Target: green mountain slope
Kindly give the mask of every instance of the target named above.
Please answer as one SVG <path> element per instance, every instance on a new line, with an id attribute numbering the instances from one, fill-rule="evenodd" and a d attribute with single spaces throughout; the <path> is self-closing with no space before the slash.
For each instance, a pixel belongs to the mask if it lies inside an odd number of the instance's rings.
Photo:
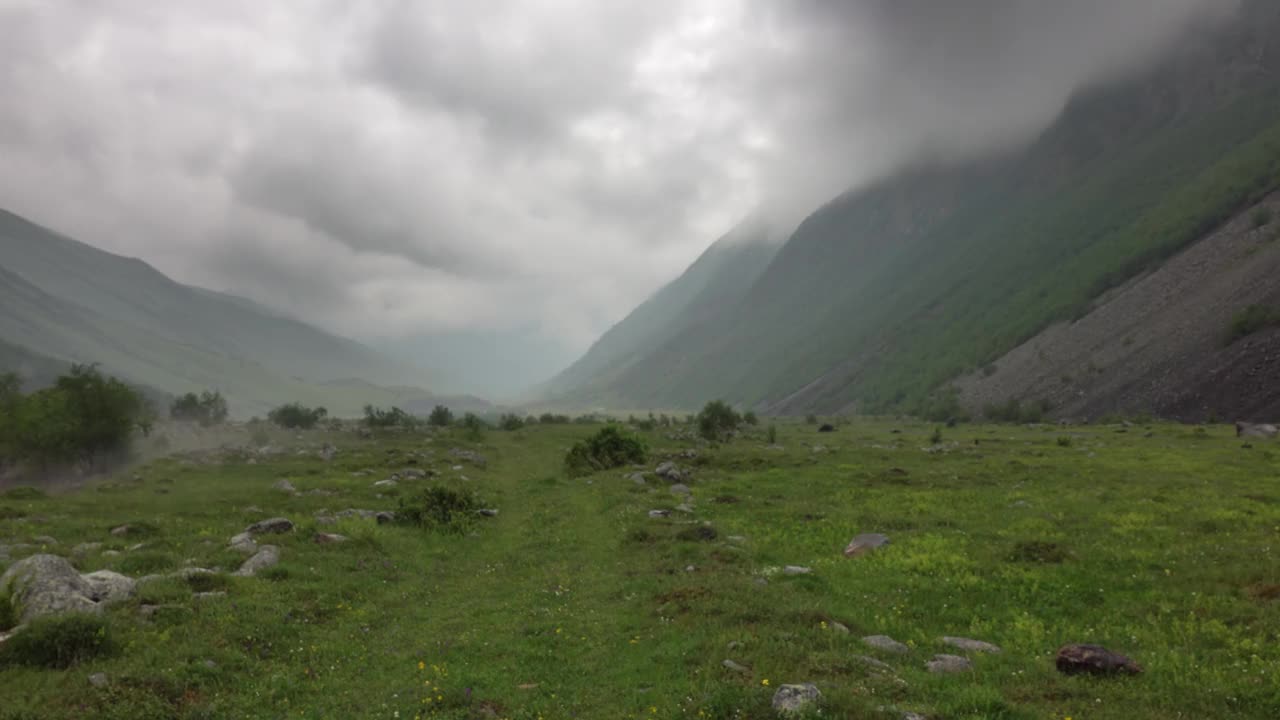
<path id="1" fill-rule="evenodd" d="M 336 414 L 355 414 L 364 403 L 390 404 L 406 393 L 378 386 L 421 384 L 425 379 L 361 345 L 261 309 L 249 301 L 176 283 L 146 264 L 101 251 L 52 232 L 12 214 L 0 211 L 0 340 L 14 350 L 3 358 L 18 370 L 22 361 L 36 373 L 49 374 L 50 363 L 95 362 L 128 381 L 172 393 L 211 388 L 221 389 L 238 415 L 256 414 L 282 402 L 294 400 L 325 405 Z M 356 377 L 376 385 L 356 388 L 336 381 Z"/>
<path id="2" fill-rule="evenodd" d="M 540 389 L 541 393 L 567 403 L 583 402 L 617 406 L 626 403 L 625 395 L 611 396 L 611 386 L 654 349 L 663 346 L 685 330 L 728 310 L 746 294 L 777 252 L 778 245 L 771 239 L 767 225 L 755 219 L 746 221 L 712 245 L 680 276 L 662 288 L 602 336 L 583 357 Z"/>
<path id="3" fill-rule="evenodd" d="M 916 168 L 871 188 L 840 197 L 805 220 L 742 300 L 681 331 L 618 374 L 601 393 L 629 406 L 695 406 L 715 396 L 779 412 L 921 409 L 947 380 L 998 357 L 1055 320 L 1080 315 L 1104 291 L 1188 245 L 1280 183 L 1280 7 L 1259 1 L 1246 3 L 1238 22 L 1223 32 L 1182 48 L 1176 56 L 1143 77 L 1080 95 L 1035 143 L 1005 155 L 957 166 Z"/>

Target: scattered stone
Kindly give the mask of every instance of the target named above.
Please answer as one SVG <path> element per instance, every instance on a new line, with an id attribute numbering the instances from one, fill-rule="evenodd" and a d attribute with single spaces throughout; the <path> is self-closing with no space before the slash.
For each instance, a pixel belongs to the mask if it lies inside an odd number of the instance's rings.
<path id="1" fill-rule="evenodd" d="M 404 479 L 425 479 L 428 475 L 427 471 L 417 468 L 407 468 L 399 472 Z"/>
<path id="2" fill-rule="evenodd" d="M 674 462 L 666 461 L 657 466 L 654 472 L 661 478 L 668 481 L 677 483 L 683 480 L 685 476 L 683 472 L 678 468 Z"/>
<path id="3" fill-rule="evenodd" d="M 833 630 L 838 633 L 847 635 L 850 634 L 849 628 L 845 625 L 837 621 L 832 621 L 827 625 Z"/>
<path id="4" fill-rule="evenodd" d="M 998 646 L 987 642 L 960 637 L 945 636 L 940 639 L 942 643 L 970 652 L 993 653 L 1001 653 L 1002 649 Z"/>
<path id="5" fill-rule="evenodd" d="M 127 524 L 124 524 L 110 529 L 109 534 L 116 537 L 126 537 L 131 533 L 132 529 L 131 525 Z"/>
<path id="6" fill-rule="evenodd" d="M 360 509 L 348 509 L 336 513 L 336 518 L 350 518 L 357 517 L 363 519 L 375 519 L 377 512 L 372 510 Z"/>
<path id="7" fill-rule="evenodd" d="M 95 600 L 95 588 L 78 573 L 64 557 L 47 554 L 36 554 L 28 557 L 12 565 L 0 578 L 0 595 L 7 595 L 13 602 L 20 624 L 42 616 L 71 612 L 98 612 L 101 608 Z"/>
<path id="8" fill-rule="evenodd" d="M 727 643 L 726 648 L 731 651 L 743 648 L 742 642 L 734 640 Z"/>
<path id="9" fill-rule="evenodd" d="M 96 688 L 105 688 L 109 683 L 108 677 L 105 673 L 100 672 L 94 673 L 88 676 L 88 681 L 90 685 Z"/>
<path id="10" fill-rule="evenodd" d="M 185 567 L 171 574 L 171 576 L 178 577 L 184 580 L 189 580 L 196 577 L 208 577 L 217 575 L 219 573 L 212 569 L 197 567 Z"/>
<path id="11" fill-rule="evenodd" d="M 375 513 L 374 518 L 378 525 L 393 523 L 395 519 L 395 513 L 388 511 L 383 511 Z"/>
<path id="12" fill-rule="evenodd" d="M 79 558 L 83 557 L 98 551 L 102 548 L 102 543 L 98 542 L 85 542 L 87 543 L 82 543 L 72 548 L 72 556 Z"/>
<path id="13" fill-rule="evenodd" d="M 1120 674 L 1135 675 L 1143 672 L 1143 667 L 1130 658 L 1097 645 L 1085 644 L 1070 644 L 1058 649 L 1055 663 L 1058 670 L 1065 674 L 1119 675 Z"/>
<path id="14" fill-rule="evenodd" d="M 107 606 L 127 600 L 133 596 L 137 584 L 135 580 L 119 573 L 108 570 L 100 570 L 81 576 L 92 589 L 91 599 L 103 606 Z"/>
<path id="15" fill-rule="evenodd" d="M 244 508 L 243 512 L 247 514 L 261 514 L 265 511 L 255 505 L 252 505 Z"/>
<path id="16" fill-rule="evenodd" d="M 331 533 L 317 533 L 314 537 L 314 542 L 318 544 L 335 544 L 345 542 L 349 539 L 341 534 Z"/>
<path id="17" fill-rule="evenodd" d="M 758 586 L 763 587 L 768 585 L 769 583 L 768 579 L 764 577 L 757 577 L 753 579 L 753 583 Z"/>
<path id="18" fill-rule="evenodd" d="M 250 556 L 258 551 L 258 545 L 254 540 L 252 534 L 248 532 L 243 532 L 231 538 L 229 542 L 229 548 Z"/>
<path id="19" fill-rule="evenodd" d="M 802 712 L 819 702 L 822 694 L 812 682 L 802 684 L 787 684 L 780 686 L 773 696 L 772 705 L 774 710 L 784 715 Z"/>
<path id="20" fill-rule="evenodd" d="M 726 540 L 731 542 L 738 543 L 743 543 L 747 541 L 747 539 L 745 536 L 737 535 L 729 535 L 731 536 L 726 536 Z"/>
<path id="21" fill-rule="evenodd" d="M 315 518 L 316 525 L 333 525 L 338 523 L 338 519 L 336 517 L 324 515 L 320 515 Z"/>
<path id="22" fill-rule="evenodd" d="M 688 486 L 681 483 L 678 483 L 670 486 L 669 490 L 671 494 L 679 496 L 687 496 L 691 494 L 691 490 Z"/>
<path id="23" fill-rule="evenodd" d="M 499 509 L 489 508 L 482 508 L 477 511 L 479 515 L 486 517 L 496 517 L 499 513 Z"/>
<path id="24" fill-rule="evenodd" d="M 212 670 L 218 668 L 218 665 L 214 660 L 210 659 L 205 659 L 201 664 L 206 668 Z"/>
<path id="25" fill-rule="evenodd" d="M 246 528 L 245 532 L 253 536 L 261 534 L 278 534 L 290 532 L 294 529 L 293 523 L 288 519 L 281 517 L 274 517 L 254 523 Z"/>
<path id="26" fill-rule="evenodd" d="M 147 545 L 144 543 L 137 543 L 130 546 L 126 549 L 130 552 L 135 552 L 144 548 Z M 211 542 L 206 540 L 202 542 L 205 544 L 209 544 Z"/>
<path id="27" fill-rule="evenodd" d="M 354 478 L 361 478 L 365 477 L 369 474 L 365 471 L 356 471 L 349 474 Z"/>
<path id="28" fill-rule="evenodd" d="M 868 534 L 861 534 L 854 537 L 844 550 L 844 556 L 852 558 L 862 556 L 889 544 L 890 541 L 888 536 L 880 533 L 870 533 Z"/>
<path id="29" fill-rule="evenodd" d="M 466 461 L 478 467 L 485 467 L 487 463 L 484 457 L 474 451 L 456 448 L 452 448 L 449 453 L 453 457 Z"/>
<path id="30" fill-rule="evenodd" d="M 910 648 L 886 635 L 874 635 L 861 638 L 863 643 L 873 648 L 880 650 L 897 654 L 906 654 L 910 652 Z"/>
<path id="31" fill-rule="evenodd" d="M 973 669 L 973 663 L 967 658 L 960 656 L 945 654 L 936 654 L 931 661 L 926 662 L 926 667 L 929 672 L 937 674 L 951 674 L 969 671 Z"/>
<path id="32" fill-rule="evenodd" d="M 326 462 L 332 462 L 338 451 L 336 447 L 326 442 L 322 447 L 318 454 L 321 459 Z"/>
<path id="33" fill-rule="evenodd" d="M 1256 424 L 1241 422 L 1236 422 L 1236 431 L 1237 437 L 1260 438 L 1264 439 L 1276 437 L 1280 431 L 1275 425 L 1267 424 Z"/>
<path id="34" fill-rule="evenodd" d="M 694 508 L 687 503 L 681 503 L 675 507 L 675 511 L 687 514 L 691 514 L 695 512 Z"/>
<path id="35" fill-rule="evenodd" d="M 373 487 L 380 487 L 384 488 L 391 487 L 396 487 L 398 484 L 397 480 L 390 478 L 382 480 L 373 483 Z"/>
<path id="36" fill-rule="evenodd" d="M 730 659 L 726 659 L 722 662 L 722 666 L 728 670 L 738 673 L 747 674 L 751 672 L 749 668 L 738 663 Z"/>
<path id="37" fill-rule="evenodd" d="M 251 577 L 261 570 L 274 566 L 279 562 L 279 550 L 276 546 L 266 545 L 260 548 L 258 552 L 243 563 L 239 569 L 231 574 L 238 577 Z"/>
<path id="38" fill-rule="evenodd" d="M 855 655 L 852 659 L 879 671 L 893 673 L 893 669 L 890 665 L 872 657 L 863 655 Z"/>
<path id="39" fill-rule="evenodd" d="M 272 489 L 291 494 L 296 494 L 297 490 L 288 479 L 280 479 L 272 485 Z"/>
<path id="40" fill-rule="evenodd" d="M 647 483 L 645 472 L 636 472 L 627 476 L 627 478 L 637 485 L 646 485 Z"/>
<path id="41" fill-rule="evenodd" d="M 670 516 L 671 512 L 670 510 L 660 509 L 653 509 L 648 512 L 648 516 L 651 518 L 656 519 L 666 518 Z"/>
<path id="42" fill-rule="evenodd" d="M 115 557 L 121 555 L 121 552 L 116 550 L 106 550 L 101 553 L 103 557 Z"/>
<path id="43" fill-rule="evenodd" d="M 783 574 L 792 576 L 803 575 L 807 575 L 812 573 L 811 568 L 803 566 L 787 565 L 782 568 Z"/>
<path id="44" fill-rule="evenodd" d="M 208 591 L 206 592 L 202 592 L 194 593 L 192 597 L 198 601 L 212 600 L 224 598 L 228 595 L 226 591 Z"/>

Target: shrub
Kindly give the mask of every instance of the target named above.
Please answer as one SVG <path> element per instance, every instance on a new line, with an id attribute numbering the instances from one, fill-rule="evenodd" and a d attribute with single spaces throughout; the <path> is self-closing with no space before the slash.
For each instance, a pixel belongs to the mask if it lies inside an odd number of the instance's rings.
<path id="1" fill-rule="evenodd" d="M 104 616 L 82 613 L 37 618 L 0 646 L 0 664 L 25 665 L 55 669 L 65 669 L 80 662 L 111 655 L 118 649 Z"/>
<path id="2" fill-rule="evenodd" d="M 396 522 L 438 532 L 460 534 L 468 528 L 476 517 L 481 505 L 473 493 L 465 490 L 456 490 L 440 485 L 435 485 L 420 491 L 410 498 L 401 498 L 396 516 Z"/>
<path id="3" fill-rule="evenodd" d="M 1272 326 L 1280 325 L 1280 311 L 1263 305 L 1254 304 L 1247 307 L 1234 315 L 1229 326 L 1226 341 L 1228 345 L 1244 337 L 1248 336 Z"/>
<path id="4" fill-rule="evenodd" d="M 397 407 L 393 407 L 389 410 L 384 410 L 367 404 L 363 409 L 364 415 L 364 422 L 367 427 L 374 428 L 380 428 L 401 427 L 410 429 L 417 426 L 419 420 L 408 413 Z"/>
<path id="5" fill-rule="evenodd" d="M 1059 436 L 1056 441 L 1058 446 L 1066 448 L 1070 448 L 1073 444 L 1072 438 L 1067 436 Z"/>
<path id="6" fill-rule="evenodd" d="M 766 434 L 767 442 L 771 445 L 777 445 L 777 427 L 771 424 L 767 429 Z"/>
<path id="7" fill-rule="evenodd" d="M 805 420 L 806 424 L 814 425 L 818 423 L 818 419 L 816 414 L 811 413 L 805 416 Z"/>
<path id="8" fill-rule="evenodd" d="M 427 421 L 429 425 L 436 427 L 447 427 L 453 424 L 454 418 L 452 411 L 447 407 L 443 405 L 436 405 L 432 410 Z"/>
<path id="9" fill-rule="evenodd" d="M 149 431 L 152 420 L 150 407 L 140 393 L 118 379 L 104 376 L 93 365 L 73 365 L 69 373 L 59 377 L 54 385 L 22 397 L 15 375 L 9 374 L 0 379 L 0 435 L 7 455 L 43 464 L 82 460 L 94 465 L 107 456 L 125 451 L 135 430 Z"/>
<path id="10" fill-rule="evenodd" d="M 197 396 L 195 393 L 187 393 L 175 399 L 170 407 L 170 417 L 175 420 L 186 422 L 197 422 L 202 426 L 207 427 L 225 422 L 229 415 L 227 403 L 219 391 L 206 391 Z"/>
<path id="11" fill-rule="evenodd" d="M 309 408 L 295 402 L 279 406 L 268 413 L 268 420 L 281 427 L 293 429 L 310 429 L 329 415 L 324 407 Z"/>
<path id="12" fill-rule="evenodd" d="M 717 400 L 707 403 L 697 417 L 697 422 L 699 433 L 703 438 L 713 442 L 727 442 L 742 422 L 742 416 L 736 411 L 723 401 Z"/>
<path id="13" fill-rule="evenodd" d="M 561 415 L 550 413 L 543 413 L 539 418 L 539 423 L 544 424 L 568 424 L 572 421 L 570 417 L 566 415 Z"/>
<path id="14" fill-rule="evenodd" d="M 1045 399 L 1034 401 L 1024 406 L 1019 400 L 1012 398 L 1003 404 L 988 404 L 983 411 L 984 417 L 991 422 L 1002 423 L 1039 423 L 1052 409 L 1052 403 Z"/>
<path id="15" fill-rule="evenodd" d="M 514 413 L 508 413 L 500 416 L 498 423 L 498 427 L 504 431 L 515 431 L 524 427 L 524 420 Z"/>
<path id="16" fill-rule="evenodd" d="M 608 469 L 646 462 L 647 449 L 643 441 L 636 436 L 623 432 L 617 425 L 608 425 L 586 439 L 575 444 L 565 457 L 565 471 L 572 477 L 577 477 Z"/>
<path id="17" fill-rule="evenodd" d="M 758 416 L 752 411 L 748 411 L 742 415 L 742 421 L 749 426 L 757 426 L 759 422 Z"/>
<path id="18" fill-rule="evenodd" d="M 468 412 L 463 417 L 460 424 L 465 431 L 466 437 L 473 442 L 479 442 L 483 437 L 483 432 L 486 426 L 484 420 L 474 413 Z"/>
<path id="19" fill-rule="evenodd" d="M 933 432 L 930 437 L 930 443 L 933 445 L 937 445 L 941 444 L 943 440 L 943 436 L 941 428 L 936 428 Z"/>

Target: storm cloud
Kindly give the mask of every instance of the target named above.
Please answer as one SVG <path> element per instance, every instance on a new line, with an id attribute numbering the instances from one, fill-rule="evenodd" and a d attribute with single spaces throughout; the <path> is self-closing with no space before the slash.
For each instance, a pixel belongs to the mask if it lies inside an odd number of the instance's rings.
<path id="1" fill-rule="evenodd" d="M 957 159 L 1024 142 L 1051 122 L 1075 91 L 1139 69 L 1235 10 L 1235 0 L 974 0 L 966 3 L 925 0 L 661 0 L 639 3 L 570 0 L 434 2 L 306 0 L 137 3 L 126 0 L 0 0 L 0 205 L 108 250 L 142 257 L 179 279 L 252 297 L 333 330 L 369 340 L 465 331 L 551 339 L 569 359 L 745 215 L 762 206 L 791 222 L 839 193 L 926 158 Z"/>

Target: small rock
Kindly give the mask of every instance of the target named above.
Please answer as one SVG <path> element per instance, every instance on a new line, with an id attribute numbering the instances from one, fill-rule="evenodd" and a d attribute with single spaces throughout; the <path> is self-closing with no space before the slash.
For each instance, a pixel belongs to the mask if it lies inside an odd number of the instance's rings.
<path id="1" fill-rule="evenodd" d="M 251 577 L 260 571 L 275 565 L 279 562 L 279 550 L 276 546 L 266 545 L 261 547 L 257 553 L 244 562 L 239 569 L 231 574 L 240 577 Z"/>
<path id="2" fill-rule="evenodd" d="M 109 683 L 108 677 L 105 673 L 100 672 L 89 675 L 88 680 L 90 685 L 96 688 L 105 688 Z"/>
<path id="3" fill-rule="evenodd" d="M 91 599 L 105 606 L 125 601 L 132 597 L 136 588 L 136 581 L 122 574 L 108 570 L 101 570 L 81 576 L 92 589 Z"/>
<path id="4" fill-rule="evenodd" d="M 666 518 L 670 516 L 671 512 L 670 510 L 660 509 L 656 509 L 648 511 L 648 515 L 650 518 L 657 519 Z"/>
<path id="5" fill-rule="evenodd" d="M 268 534 L 277 534 L 291 532 L 294 528 L 293 523 L 288 519 L 281 517 L 274 517 L 254 523 L 246 528 L 245 532 L 251 535 Z"/>
<path id="6" fill-rule="evenodd" d="M 109 534 L 116 537 L 124 537 L 130 534 L 132 527 L 128 524 L 124 524 L 110 529 Z"/>
<path id="7" fill-rule="evenodd" d="M 736 543 L 742 543 L 747 541 L 747 538 L 745 536 L 737 535 L 730 535 L 726 536 L 726 540 Z"/>
<path id="8" fill-rule="evenodd" d="M 58 543 L 57 539 L 47 535 L 42 535 L 33 537 L 32 540 L 36 545 L 46 546 L 57 545 Z"/>
<path id="9" fill-rule="evenodd" d="M 482 508 L 477 511 L 479 515 L 486 517 L 496 517 L 499 513 L 499 509 L 489 508 Z"/>
<path id="10" fill-rule="evenodd" d="M 833 621 L 829 623 L 829 627 L 836 632 L 842 634 L 848 635 L 850 632 L 849 628 L 845 625 L 837 621 Z"/>
<path id="11" fill-rule="evenodd" d="M 243 532 L 231 538 L 229 542 L 229 548 L 248 555 L 251 555 L 257 552 L 258 546 L 254 540 L 252 534 L 248 532 Z"/>
<path id="12" fill-rule="evenodd" d="M 973 670 L 973 663 L 967 658 L 960 656 L 945 654 L 936 654 L 932 660 L 926 663 L 926 667 L 929 672 L 937 674 L 947 674 L 958 673 Z"/>
<path id="13" fill-rule="evenodd" d="M 677 483 L 669 487 L 670 494 L 681 496 L 687 496 L 691 494 L 691 490 L 688 486 L 681 483 Z"/>
<path id="14" fill-rule="evenodd" d="M 886 635 L 874 635 L 861 638 L 863 643 L 873 648 L 880 650 L 897 654 L 906 654 L 910 652 L 910 648 Z"/>
<path id="15" fill-rule="evenodd" d="M 1260 438 L 1275 438 L 1280 431 L 1275 425 L 1267 424 L 1256 424 L 1241 422 L 1236 422 L 1236 429 L 1237 437 Z"/>
<path id="16" fill-rule="evenodd" d="M 243 509 L 243 512 L 247 514 L 261 514 L 265 511 L 255 505 L 251 505 Z"/>
<path id="17" fill-rule="evenodd" d="M 942 643 L 970 652 L 997 653 L 1003 652 L 1000 647 L 987 642 L 960 637 L 945 636 L 940 639 Z"/>
<path id="18" fill-rule="evenodd" d="M 783 574 L 792 576 L 803 575 L 807 575 L 812 573 L 811 568 L 803 566 L 787 565 L 782 568 Z"/>
<path id="19" fill-rule="evenodd" d="M 333 525 L 338 523 L 338 519 L 336 517 L 324 515 L 320 515 L 315 518 L 315 523 L 318 525 Z"/>
<path id="20" fill-rule="evenodd" d="M 858 557 L 862 556 L 889 544 L 890 541 L 888 536 L 880 533 L 871 533 L 856 535 L 845 548 L 844 553 L 845 557 Z"/>
<path id="21" fill-rule="evenodd" d="M 802 712 L 820 701 L 821 693 L 813 683 L 806 683 L 802 684 L 787 684 L 780 686 L 773 696 L 772 703 L 773 709 L 781 714 L 789 714 Z"/>
<path id="22" fill-rule="evenodd" d="M 348 538 L 340 534 L 332 533 L 317 533 L 314 537 L 314 542 L 318 544 L 334 544 L 346 542 Z"/>
<path id="23" fill-rule="evenodd" d="M 655 470 L 655 474 L 662 478 L 671 482 L 681 482 L 684 478 L 684 473 L 678 468 L 674 462 L 668 461 L 660 464 Z"/>
<path id="24" fill-rule="evenodd" d="M 212 600 L 224 598 L 228 595 L 226 591 L 210 591 L 204 592 L 194 593 L 192 597 L 197 601 Z"/>
<path id="25" fill-rule="evenodd" d="M 103 557 L 115 557 L 121 555 L 121 552 L 116 550 L 106 550 L 101 553 Z"/>
<path id="26" fill-rule="evenodd" d="M 391 487 L 396 487 L 398 484 L 397 480 L 390 478 L 382 480 L 373 483 L 373 487 L 380 487 L 384 488 Z"/>
<path id="27" fill-rule="evenodd" d="M 295 494 L 297 490 L 288 479 L 280 479 L 272 485 L 272 489 L 291 494 Z"/>
<path id="28" fill-rule="evenodd" d="M 745 674 L 750 673 L 750 669 L 730 659 L 726 659 L 722 662 L 722 666 L 730 671 Z"/>
<path id="29" fill-rule="evenodd" d="M 201 664 L 206 668 L 212 670 L 218 668 L 218 665 L 214 660 L 210 659 L 205 659 Z"/>
<path id="30" fill-rule="evenodd" d="M 407 468 L 399 472 L 404 479 L 423 479 L 427 477 L 428 473 L 422 469 L 416 468 Z"/>
<path id="31" fill-rule="evenodd" d="M 98 542 L 85 542 L 87 543 L 82 543 L 72 548 L 72 555 L 78 558 L 83 557 L 98 551 L 102 548 L 102 543 Z"/>
<path id="32" fill-rule="evenodd" d="M 695 512 L 694 508 L 687 503 L 681 503 L 675 507 L 675 511 L 687 514 L 691 514 Z"/>
<path id="33" fill-rule="evenodd" d="M 1135 675 L 1143 672 L 1143 667 L 1130 658 L 1097 645 L 1083 644 L 1070 644 L 1058 649 L 1055 663 L 1058 670 L 1065 674 L 1117 675 L 1122 674 Z"/>
<path id="34" fill-rule="evenodd" d="M 637 485 L 646 485 L 647 483 L 645 472 L 636 472 L 627 476 L 627 478 Z"/>
<path id="35" fill-rule="evenodd" d="M 392 523 L 395 519 L 395 513 L 388 511 L 376 512 L 374 516 L 375 521 L 380 525 Z"/>
<path id="36" fill-rule="evenodd" d="M 731 651 L 743 648 L 742 642 L 734 640 L 727 643 L 726 648 Z"/>
<path id="37" fill-rule="evenodd" d="M 337 448 L 325 442 L 318 454 L 321 459 L 326 462 L 331 462 L 335 457 L 337 453 Z"/>

